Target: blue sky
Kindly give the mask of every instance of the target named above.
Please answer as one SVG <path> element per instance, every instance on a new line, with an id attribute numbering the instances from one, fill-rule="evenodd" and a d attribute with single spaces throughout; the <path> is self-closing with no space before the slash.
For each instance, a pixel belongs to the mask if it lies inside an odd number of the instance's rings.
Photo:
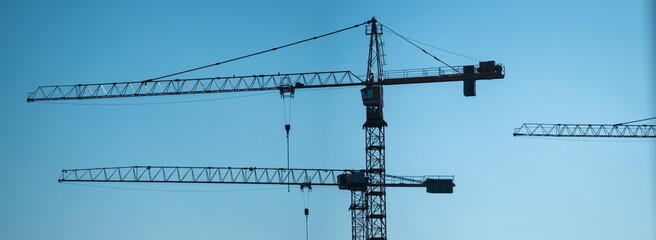
<path id="1" fill-rule="evenodd" d="M 304 239 L 303 195 L 296 189 L 288 194 L 286 187 L 213 185 L 137 184 L 94 184 L 90 186 L 56 183 L 60 169 L 140 165 L 281 167 L 286 165 L 283 106 L 278 93 L 232 98 L 251 94 L 216 94 L 79 101 L 64 104 L 26 103 L 26 93 L 41 85 L 138 81 L 251 53 L 357 24 L 376 16 L 385 25 L 410 38 L 481 60 L 496 60 L 507 66 L 506 79 L 478 82 L 478 97 L 463 98 L 461 82 L 386 87 L 385 93 L 387 172 L 398 175 L 455 174 L 457 186 L 453 195 L 427 195 L 423 189 L 388 189 L 388 239 L 656 239 L 656 148 L 653 140 L 621 139 L 513 138 L 511 132 L 525 122 L 562 123 L 616 123 L 656 116 L 654 72 L 654 8 L 649 1 L 437 1 L 371 2 L 329 1 L 321 3 L 299 1 L 0 1 L 0 69 L 3 81 L 0 107 L 3 111 L 0 140 L 0 238 L 5 239 L 261 239 Z M 364 111 L 357 88 L 337 89 L 299 91 L 292 103 L 291 166 L 299 168 L 364 168 Z M 200 77 L 344 70 L 365 73 L 368 38 L 360 28 L 306 44 L 183 76 Z M 349 192 L 331 188 L 316 188 L 310 195 L 310 239 L 350 239 Z M 386 70 L 442 66 L 395 36 L 385 33 Z M 425 48 L 452 65 L 476 64 L 472 60 L 429 47 Z M 191 103 L 151 104 L 153 103 L 211 100 Z"/>

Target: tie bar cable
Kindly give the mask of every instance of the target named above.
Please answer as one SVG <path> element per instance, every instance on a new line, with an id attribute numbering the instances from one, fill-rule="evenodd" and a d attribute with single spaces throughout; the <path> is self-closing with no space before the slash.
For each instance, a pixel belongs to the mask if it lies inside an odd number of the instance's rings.
<path id="1" fill-rule="evenodd" d="M 457 73 L 460 74 L 460 70 L 459 72 L 457 69 L 443 61 L 427 51 L 405 37 L 399 34 L 390 28 L 385 25 L 383 25 L 383 27 L 391 32 L 409 43 L 419 49 L 423 52 L 430 56 L 436 60 L 447 66 L 453 70 Z"/>
<path id="2" fill-rule="evenodd" d="M 169 77 L 181 74 L 199 70 L 210 67 L 219 65 L 238 60 L 258 55 L 269 52 L 288 47 L 302 43 L 321 38 L 338 33 L 358 27 L 367 24 L 371 23 L 371 20 L 356 25 L 338 30 L 332 32 L 317 36 L 295 42 L 265 50 L 258 52 L 227 60 L 195 68 L 166 75 L 146 80 L 142 82 L 149 82 Z"/>

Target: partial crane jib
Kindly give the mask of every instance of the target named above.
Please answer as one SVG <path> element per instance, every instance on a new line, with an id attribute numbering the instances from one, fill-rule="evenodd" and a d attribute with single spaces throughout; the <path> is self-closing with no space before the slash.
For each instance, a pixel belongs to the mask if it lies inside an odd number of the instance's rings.
<path id="1" fill-rule="evenodd" d="M 586 137 L 621 138 L 656 138 L 656 125 L 634 125 L 622 123 L 623 124 L 552 124 L 530 123 L 524 123 L 521 127 L 515 128 L 513 136 L 562 137 Z"/>

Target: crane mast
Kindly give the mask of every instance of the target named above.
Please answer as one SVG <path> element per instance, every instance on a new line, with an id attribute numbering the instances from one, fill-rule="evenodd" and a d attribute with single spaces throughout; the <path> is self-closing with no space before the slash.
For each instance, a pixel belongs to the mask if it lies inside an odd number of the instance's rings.
<path id="1" fill-rule="evenodd" d="M 369 51 L 367 69 L 367 86 L 361 90 L 363 102 L 366 108 L 366 120 L 363 126 L 365 133 L 366 178 L 368 182 L 368 186 L 366 192 L 353 190 L 352 193 L 354 199 L 364 200 L 352 209 L 353 237 L 354 240 L 383 240 L 387 239 L 386 223 L 386 205 L 385 174 L 385 128 L 387 124 L 384 119 L 383 114 L 383 87 L 379 84 L 382 80 L 383 74 L 381 44 L 381 40 L 380 36 L 382 32 L 379 24 L 375 18 L 372 18 L 370 27 L 366 34 L 370 35 Z"/>
<path id="2" fill-rule="evenodd" d="M 363 127 L 365 134 L 365 170 L 264 168 L 196 167 L 166 167 L 144 166 L 107 168 L 69 169 L 62 171 L 59 182 L 141 182 L 265 184 L 298 185 L 302 187 L 314 185 L 338 186 L 341 190 L 350 190 L 351 196 L 352 240 L 387 240 L 386 187 L 426 187 L 428 193 L 453 193 L 453 176 L 404 177 L 385 174 L 385 129 L 388 125 L 383 116 L 383 86 L 409 84 L 462 81 L 464 96 L 476 96 L 476 80 L 502 79 L 506 75 L 503 66 L 492 61 L 482 62 L 477 65 L 471 65 L 389 71 L 383 71 L 383 46 L 381 38 L 383 26 L 374 18 L 364 23 L 276 48 L 181 72 L 143 81 L 66 85 L 41 86 L 28 94 L 27 102 L 63 100 L 72 100 L 194 94 L 278 90 L 282 92 L 292 92 L 296 89 L 355 86 L 365 86 L 360 91 L 366 115 Z M 334 71 L 282 74 L 162 80 L 164 78 L 272 51 L 312 40 L 361 26 L 366 25 L 365 34 L 370 36 L 366 74 L 363 79 L 349 71 Z"/>

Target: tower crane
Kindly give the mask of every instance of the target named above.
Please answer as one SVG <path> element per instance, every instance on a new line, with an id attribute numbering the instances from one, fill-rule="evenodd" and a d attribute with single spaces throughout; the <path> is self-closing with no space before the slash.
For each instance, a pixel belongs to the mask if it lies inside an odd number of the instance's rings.
<path id="1" fill-rule="evenodd" d="M 316 185 L 336 186 L 351 193 L 352 240 L 387 240 L 386 187 L 426 187 L 428 193 L 453 193 L 453 176 L 406 177 L 387 175 L 385 165 L 385 130 L 387 123 L 383 117 L 383 86 L 392 85 L 462 81 L 464 96 L 476 96 L 476 80 L 501 79 L 505 76 L 505 68 L 494 61 L 481 62 L 477 65 L 451 66 L 424 50 L 420 49 L 448 67 L 387 71 L 383 71 L 382 35 L 385 28 L 399 35 L 373 18 L 368 21 L 333 32 L 263 51 L 197 68 L 143 81 L 66 85 L 41 86 L 28 94 L 27 102 L 110 98 L 254 91 L 279 91 L 283 93 L 293 93 L 298 89 L 355 86 L 365 86 L 361 90 L 362 101 L 366 109 L 366 120 L 363 126 L 365 133 L 365 169 L 359 170 L 264 168 L 183 167 L 164 167 L 142 166 L 106 168 L 72 169 L 62 171 L 59 181 L 106 182 L 153 182 L 198 183 L 263 184 L 299 185 L 304 188 Z M 171 76 L 221 64 L 295 45 L 365 25 L 370 42 L 366 73 L 364 79 L 348 71 L 337 71 L 222 77 L 187 79 L 163 79 Z M 398 36 L 418 47 L 403 36 Z"/>

